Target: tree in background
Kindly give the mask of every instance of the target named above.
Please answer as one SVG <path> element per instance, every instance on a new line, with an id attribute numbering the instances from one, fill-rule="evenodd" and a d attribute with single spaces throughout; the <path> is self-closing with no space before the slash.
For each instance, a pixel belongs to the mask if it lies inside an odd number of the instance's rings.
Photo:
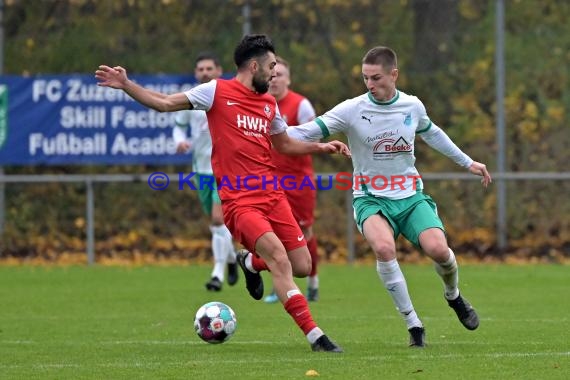
<path id="1" fill-rule="evenodd" d="M 472 155 L 490 161 L 495 152 L 495 75 L 494 70 L 495 0 L 375 0 L 340 1 L 336 0 L 250 0 L 252 31 L 271 34 L 280 53 L 290 59 L 297 89 L 313 100 L 318 113 L 363 91 L 359 61 L 368 47 L 383 44 L 397 49 L 403 73 L 399 80 L 402 89 L 423 99 L 437 124 Z M 188 73 L 193 56 L 209 48 L 228 53 L 221 58 L 224 67 L 233 68 L 231 52 L 242 31 L 244 0 L 177 1 L 171 0 L 4 0 L 5 74 L 30 75 L 42 73 L 91 73 L 98 62 L 119 62 L 142 73 Z M 569 157 L 567 125 L 570 106 L 570 3 L 553 0 L 535 2 L 506 0 L 506 70 L 507 164 L 510 171 L 565 171 Z M 170 204 L 190 195 L 154 198 L 139 186 L 124 192 L 124 186 L 104 185 L 97 187 L 97 239 L 107 242 L 114 236 L 122 236 L 121 245 L 154 251 L 159 236 L 182 235 L 196 215 L 169 215 Z M 15 251 L 29 243 L 29 236 L 41 236 L 46 233 L 68 246 L 81 247 L 85 191 L 79 186 L 50 185 L 42 188 L 10 185 L 7 190 L 7 219 L 10 223 L 3 243 Z M 509 201 L 510 244 L 519 252 L 528 245 L 533 253 L 548 253 L 551 246 L 568 254 L 570 204 L 556 200 L 570 191 L 568 182 L 518 182 L 508 183 Z M 455 199 L 442 205 L 441 214 L 453 214 L 453 225 L 447 223 L 455 245 L 469 244 L 480 254 L 493 251 L 495 194 L 483 195 L 473 183 L 445 181 L 427 183 L 434 197 Z M 320 196 L 319 205 L 327 210 L 318 233 L 333 250 L 343 246 L 344 226 L 344 194 L 329 192 Z M 146 167 L 37 167 L 29 168 L 4 168 L 7 173 L 85 173 L 148 172 Z M 437 153 L 418 145 L 417 153 L 423 172 L 457 170 L 447 160 L 435 159 Z M 319 157 L 314 161 L 317 172 L 350 170 L 345 161 Z M 59 207 L 42 215 L 52 221 L 41 224 L 35 215 L 48 202 Z M 164 242 L 163 252 L 174 249 Z M 476 202 L 464 202 L 465 197 L 475 198 Z M 69 220 L 58 227 L 57 220 Z"/>

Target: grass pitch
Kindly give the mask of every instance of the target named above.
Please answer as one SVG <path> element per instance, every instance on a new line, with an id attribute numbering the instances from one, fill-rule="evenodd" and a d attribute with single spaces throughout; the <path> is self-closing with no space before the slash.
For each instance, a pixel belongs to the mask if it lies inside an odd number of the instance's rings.
<path id="1" fill-rule="evenodd" d="M 301 332 L 279 304 L 269 305 L 249 298 L 242 277 L 235 287 L 225 286 L 221 293 L 209 293 L 203 288 L 211 270 L 209 266 L 163 267 L 0 267 L 0 379 L 304 379 L 308 370 L 315 370 L 321 379 L 570 379 L 570 274 L 568 266 L 548 266 L 464 265 L 460 267 L 461 291 L 480 313 L 481 325 L 477 331 L 468 331 L 462 327 L 444 300 L 439 278 L 430 265 L 403 265 L 415 307 L 426 328 L 428 346 L 424 349 L 407 348 L 408 332 L 371 265 L 342 266 L 324 265 L 320 268 L 321 300 L 311 305 L 315 319 L 327 334 L 345 349 L 345 354 L 313 353 Z M 210 345 L 201 341 L 193 332 L 193 316 L 199 305 L 212 300 L 224 301 L 236 311 L 238 322 L 237 331 L 230 341 L 220 345 Z M 271 287 L 269 277 L 265 276 L 267 289 Z M 305 288 L 304 280 L 299 280 L 300 287 Z"/>

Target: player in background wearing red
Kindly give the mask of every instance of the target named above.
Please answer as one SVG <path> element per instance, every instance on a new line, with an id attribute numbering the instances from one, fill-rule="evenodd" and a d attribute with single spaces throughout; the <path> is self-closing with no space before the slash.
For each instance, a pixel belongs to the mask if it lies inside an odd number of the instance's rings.
<path id="1" fill-rule="evenodd" d="M 311 272 L 307 278 L 307 290 L 306 297 L 308 301 L 317 301 L 319 297 L 318 291 L 319 287 L 319 281 L 317 271 L 318 261 L 317 240 L 313 232 L 314 216 L 317 194 L 311 155 L 295 156 L 283 155 L 273 149 L 272 154 L 273 162 L 276 167 L 276 175 L 281 179 L 285 178 L 296 185 L 289 189 L 284 189 L 293 214 L 305 237 L 312 261 Z M 299 125 L 313 120 L 317 115 L 310 101 L 302 95 L 290 89 L 291 79 L 290 64 L 281 57 L 276 57 L 277 63 L 275 67 L 276 74 L 270 82 L 269 93 L 275 97 L 282 117 L 288 125 Z M 265 303 L 274 303 L 280 301 L 274 291 L 273 292 L 264 298 Z"/>
<path id="2" fill-rule="evenodd" d="M 275 98 L 267 93 L 271 79 L 275 76 L 275 51 L 272 41 L 265 35 L 245 35 L 234 51 L 234 59 L 237 69 L 237 75 L 231 80 L 218 79 L 197 86 L 187 91 L 168 95 L 145 88 L 128 79 L 126 71 L 123 67 L 102 65 L 94 72 L 99 85 L 123 90 L 134 99 L 144 105 L 160 112 L 170 112 L 188 109 L 206 110 L 213 145 L 212 166 L 222 204 L 225 223 L 235 238 L 249 250 L 256 252 L 259 256 L 250 253 L 238 255 L 238 261 L 245 275 L 247 289 L 254 299 L 263 298 L 263 283 L 259 270 L 270 270 L 276 292 L 285 309 L 304 333 L 313 351 L 342 352 L 341 348 L 327 337 L 314 321 L 307 301 L 293 280 L 293 275 L 304 277 L 310 273 L 311 261 L 304 237 L 293 216 L 283 190 L 278 187 L 271 158 L 271 146 L 282 153 L 296 155 L 316 153 L 340 153 L 350 157 L 350 152 L 344 143 L 336 141 L 326 143 L 304 142 L 290 138 L 286 132 L 287 125 L 280 116 Z"/>

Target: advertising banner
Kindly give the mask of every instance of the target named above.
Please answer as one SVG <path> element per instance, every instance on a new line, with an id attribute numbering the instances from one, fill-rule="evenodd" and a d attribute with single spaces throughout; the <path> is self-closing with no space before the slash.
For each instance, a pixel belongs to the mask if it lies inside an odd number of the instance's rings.
<path id="1" fill-rule="evenodd" d="M 93 75 L 41 75 L 29 77 L 13 76 L 0 76 L 0 166 L 13 165 L 84 165 L 103 164 L 107 165 L 128 164 L 188 164 L 192 161 L 190 155 L 178 155 L 172 136 L 175 113 L 160 113 L 140 105 L 122 91 L 98 86 Z M 186 90 L 197 84 L 193 76 L 171 75 L 130 75 L 131 79 L 143 86 L 164 93 L 172 93 Z"/>

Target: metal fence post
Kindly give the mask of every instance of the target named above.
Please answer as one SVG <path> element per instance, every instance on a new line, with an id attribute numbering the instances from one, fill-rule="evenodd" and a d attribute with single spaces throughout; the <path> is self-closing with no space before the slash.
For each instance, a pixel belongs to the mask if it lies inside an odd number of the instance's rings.
<path id="1" fill-rule="evenodd" d="M 86 221 L 87 249 L 87 259 L 88 265 L 93 265 L 95 261 L 94 244 L 94 202 L 93 181 L 90 177 L 86 179 L 87 198 L 86 196 Z"/>
<path id="2" fill-rule="evenodd" d="M 347 233 L 346 237 L 347 241 L 347 250 L 348 256 L 347 258 L 349 263 L 353 263 L 355 259 L 354 228 L 353 214 L 352 199 L 352 191 L 349 190 L 345 191 L 346 197 L 345 195 L 346 205 L 346 213 L 347 219 L 346 223 L 347 227 L 346 233 Z"/>
<path id="3" fill-rule="evenodd" d="M 506 249 L 508 244 L 507 237 L 507 215 L 506 206 L 507 198 L 506 181 L 500 176 L 505 173 L 506 165 L 505 116 L 504 102 L 505 92 L 505 55 L 504 51 L 505 39 L 504 0 L 496 0 L 496 67 L 496 94 L 497 112 L 496 117 L 497 171 L 499 175 L 496 186 L 497 190 L 497 210 L 496 223 L 497 245 L 500 252 L 502 252 Z"/>

